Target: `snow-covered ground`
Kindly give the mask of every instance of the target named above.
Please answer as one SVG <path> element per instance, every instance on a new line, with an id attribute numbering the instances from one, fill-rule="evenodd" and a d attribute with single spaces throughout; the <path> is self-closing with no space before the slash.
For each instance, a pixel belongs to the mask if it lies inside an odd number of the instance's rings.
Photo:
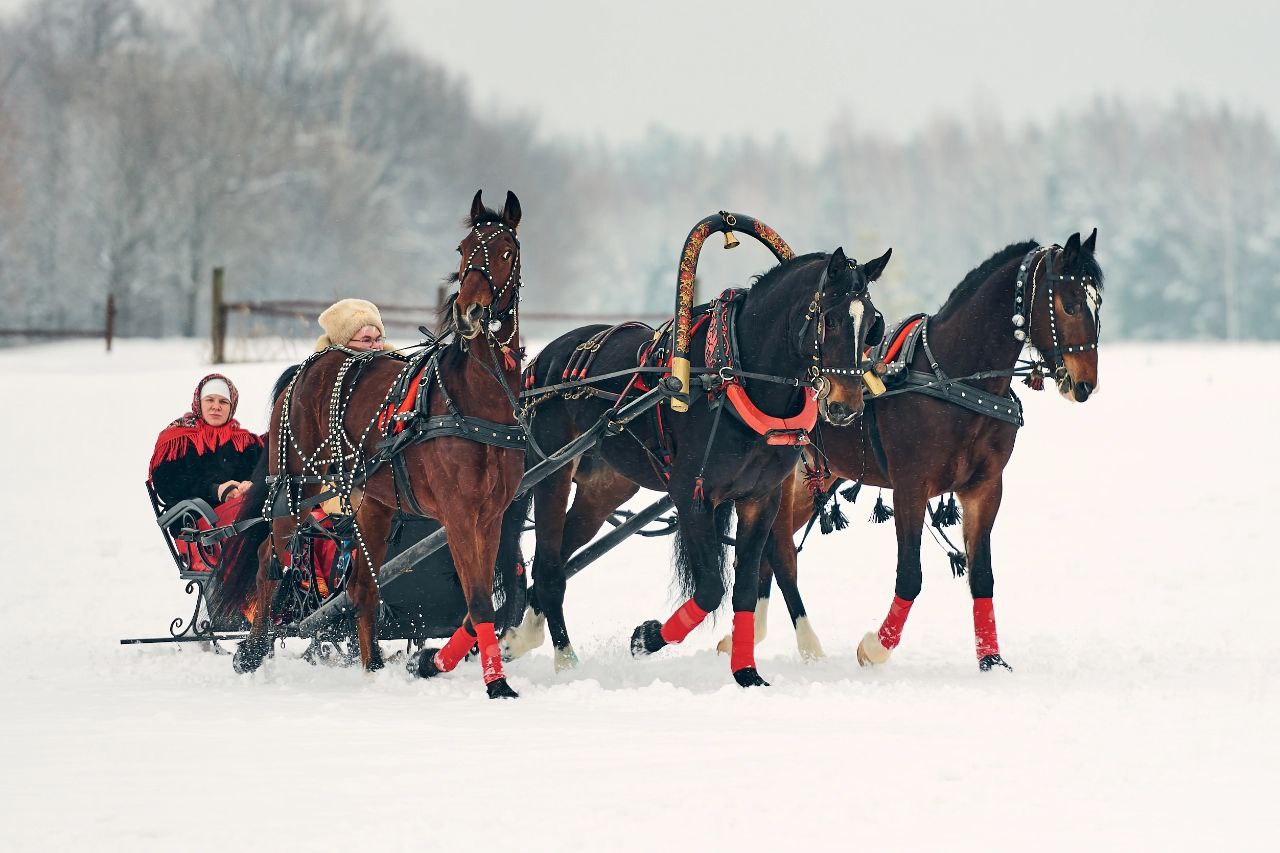
<path id="1" fill-rule="evenodd" d="M 201 345 L 184 341 L 122 341 L 110 356 L 88 342 L 0 351 L 3 583 L 0 599 L 0 848 L 11 849 L 676 849 L 999 849 L 1274 849 L 1273 805 L 1280 755 L 1277 506 L 1276 408 L 1267 379 L 1280 347 L 1110 345 L 1102 350 L 1101 395 L 1078 407 L 1052 394 L 1024 394 L 1029 418 L 1010 469 L 994 544 L 1000 642 L 1016 672 L 977 672 L 966 584 L 951 579 L 945 555 L 925 539 L 925 586 L 894 659 L 878 670 L 857 667 L 855 643 L 882 618 L 893 594 L 893 527 L 864 524 L 871 498 L 845 510 L 857 522 L 842 534 L 811 538 L 800 563 L 806 602 L 829 659 L 802 664 L 779 598 L 758 660 L 771 689 L 740 691 L 714 647 L 728 620 L 647 661 L 631 660 L 625 641 L 637 622 L 670 614 L 668 541 L 634 539 L 571 582 L 567 607 L 581 668 L 556 676 L 546 648 L 507 666 L 518 702 L 488 702 L 474 662 L 430 683 L 411 679 L 399 664 L 375 674 L 306 665 L 295 641 L 250 678 L 233 675 L 228 658 L 191 648 L 118 646 L 120 636 L 159 635 L 190 607 L 154 525 L 141 483 L 156 432 L 186 407 L 195 381 L 208 370 Z M 228 366 L 242 393 L 241 422 L 260 430 L 277 363 Z"/>

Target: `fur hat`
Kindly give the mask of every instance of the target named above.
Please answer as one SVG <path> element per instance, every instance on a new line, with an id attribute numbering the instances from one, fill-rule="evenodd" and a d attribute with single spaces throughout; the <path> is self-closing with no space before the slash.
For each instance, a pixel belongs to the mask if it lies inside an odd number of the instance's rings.
<path id="1" fill-rule="evenodd" d="M 319 352 L 331 345 L 347 346 L 359 330 L 367 325 L 376 327 L 379 334 L 385 336 L 385 331 L 379 311 L 375 305 L 365 300 L 357 299 L 343 299 L 333 304 L 319 315 L 318 321 L 325 333 L 318 338 L 315 350 Z"/>

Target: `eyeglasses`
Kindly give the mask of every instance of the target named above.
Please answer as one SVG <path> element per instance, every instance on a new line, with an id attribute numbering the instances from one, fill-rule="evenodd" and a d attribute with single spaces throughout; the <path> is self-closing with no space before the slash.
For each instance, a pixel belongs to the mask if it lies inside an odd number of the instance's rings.
<path id="1" fill-rule="evenodd" d="M 371 344 L 381 344 L 385 342 L 385 337 L 379 337 L 374 338 L 364 337 L 351 339 L 350 343 Z"/>

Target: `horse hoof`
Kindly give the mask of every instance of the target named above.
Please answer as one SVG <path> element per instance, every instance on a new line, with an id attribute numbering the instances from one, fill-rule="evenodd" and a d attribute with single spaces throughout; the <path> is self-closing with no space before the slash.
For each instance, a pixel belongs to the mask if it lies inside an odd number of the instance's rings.
<path id="1" fill-rule="evenodd" d="M 536 613 L 531 608 L 527 608 L 520 624 L 505 631 L 500 641 L 500 649 L 505 662 L 521 657 L 544 643 L 546 634 L 546 615 Z"/>
<path id="2" fill-rule="evenodd" d="M 987 672 L 997 667 L 1002 667 L 1012 673 L 1012 667 L 998 654 L 993 654 L 982 657 L 979 661 L 979 665 L 980 671 Z"/>
<path id="3" fill-rule="evenodd" d="M 759 674 L 755 667 L 745 667 L 745 668 L 734 671 L 733 676 L 738 685 L 743 688 L 752 687 L 769 686 L 769 683 L 764 680 Z"/>
<path id="4" fill-rule="evenodd" d="M 492 699 L 507 698 L 518 698 L 519 694 L 510 687 L 505 678 L 500 678 L 486 685 L 488 697 Z"/>
<path id="5" fill-rule="evenodd" d="M 876 633 L 867 632 L 857 648 L 857 660 L 861 666 L 879 665 L 887 662 L 890 656 L 891 650 L 884 647 Z"/>
<path id="6" fill-rule="evenodd" d="M 555 671 L 558 673 L 565 670 L 570 670 L 578 667 L 579 659 L 571 645 L 568 645 L 561 649 L 556 649 L 554 659 Z"/>
<path id="7" fill-rule="evenodd" d="M 440 674 L 443 671 L 437 667 L 434 660 L 439 649 L 431 648 L 426 648 L 421 651 L 418 658 L 416 671 L 418 676 L 422 678 L 430 678 Z"/>
<path id="8" fill-rule="evenodd" d="M 256 671 L 262 663 L 271 647 L 270 641 L 265 639 L 257 639 L 250 637 L 238 644 L 237 648 L 233 656 L 233 670 L 239 674 L 246 674 Z"/>
<path id="9" fill-rule="evenodd" d="M 732 639 L 731 635 L 727 635 L 719 641 L 716 647 L 717 652 L 720 654 L 731 654 L 732 648 Z"/>
<path id="10" fill-rule="evenodd" d="M 660 650 L 667 644 L 661 635 L 661 624 L 655 620 L 647 620 L 634 630 L 631 640 L 631 650 L 633 657 L 640 657 L 654 653 Z"/>

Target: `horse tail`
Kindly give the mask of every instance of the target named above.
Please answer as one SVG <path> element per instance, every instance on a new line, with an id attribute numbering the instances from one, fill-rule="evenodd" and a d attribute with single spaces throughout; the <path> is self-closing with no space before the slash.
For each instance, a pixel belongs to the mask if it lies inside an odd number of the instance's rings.
<path id="1" fill-rule="evenodd" d="M 257 551 L 272 531 L 270 521 L 264 521 L 229 539 L 223 546 L 220 568 L 221 580 L 213 586 L 207 602 L 211 616 L 216 619 L 231 619 L 244 610 L 256 589 L 256 580 L 259 564 Z M 266 479 L 270 454 L 270 435 L 268 434 L 257 463 L 250 477 L 251 487 L 246 493 L 234 520 L 238 523 L 260 515 L 268 494 Z"/>
<path id="2" fill-rule="evenodd" d="M 688 540 L 685 525 L 680 525 L 674 546 L 673 563 L 675 574 L 674 584 L 683 599 L 692 598 L 696 588 L 695 566 L 692 553 L 696 545 L 692 545 Z M 728 535 L 734 507 L 733 501 L 726 501 L 715 507 L 714 524 L 717 547 L 715 551 L 715 571 L 727 590 L 728 574 L 727 550 L 724 540 Z"/>

